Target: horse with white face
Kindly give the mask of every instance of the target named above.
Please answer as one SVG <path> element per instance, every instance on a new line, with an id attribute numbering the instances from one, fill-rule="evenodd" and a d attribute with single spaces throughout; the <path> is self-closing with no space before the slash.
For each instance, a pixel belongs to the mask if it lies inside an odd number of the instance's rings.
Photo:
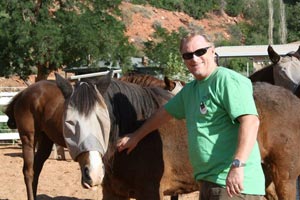
<path id="1" fill-rule="evenodd" d="M 88 84 L 84 82 L 80 82 L 79 84 L 75 84 L 75 91 L 70 86 L 64 96 L 67 100 L 65 104 L 64 122 L 63 127 L 63 132 L 66 144 L 70 152 L 72 159 L 79 162 L 82 173 L 82 185 L 87 188 L 93 187 L 101 184 L 104 176 L 104 165 L 102 161 L 103 156 L 107 150 L 109 138 L 110 126 L 109 114 L 106 106 L 103 102 L 103 98 L 97 89 L 93 88 Z M 58 80 L 61 77 L 57 77 Z M 108 120 L 102 120 L 106 118 Z"/>
<path id="2" fill-rule="evenodd" d="M 296 96 L 300 97 L 300 90 L 299 86 L 300 82 L 300 46 L 296 52 L 290 52 L 283 56 L 281 56 L 273 49 L 271 45 L 267 49 L 270 61 L 271 60 L 272 64 L 266 67 L 265 67 L 249 76 L 252 82 L 267 82 L 271 84 L 281 86 L 293 92 Z"/>

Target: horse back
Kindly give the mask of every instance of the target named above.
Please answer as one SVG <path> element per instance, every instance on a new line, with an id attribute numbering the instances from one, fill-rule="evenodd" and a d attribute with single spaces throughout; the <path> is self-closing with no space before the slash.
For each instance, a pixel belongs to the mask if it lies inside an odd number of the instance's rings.
<path id="1" fill-rule="evenodd" d="M 254 97 L 260 120 L 260 126 L 258 135 L 258 139 L 260 147 L 262 158 L 276 155 L 270 155 L 270 152 L 277 153 L 276 159 L 281 157 L 277 155 L 286 154 L 288 150 L 293 155 L 294 148 L 300 143 L 300 133 L 299 128 L 300 118 L 299 114 L 300 106 L 300 102 L 298 98 L 290 91 L 282 87 L 273 85 L 263 82 L 254 83 Z M 277 147 L 281 146 L 283 140 L 285 140 L 287 145 L 291 148 L 284 151 Z M 272 120 L 265 120 L 270 119 Z"/>

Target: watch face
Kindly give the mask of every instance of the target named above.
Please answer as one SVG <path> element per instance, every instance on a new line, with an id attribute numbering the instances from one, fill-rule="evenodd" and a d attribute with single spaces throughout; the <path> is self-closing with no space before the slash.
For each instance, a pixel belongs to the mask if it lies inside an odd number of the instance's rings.
<path id="1" fill-rule="evenodd" d="M 236 159 L 232 162 L 232 165 L 235 167 L 239 167 L 240 165 L 240 161 Z"/>

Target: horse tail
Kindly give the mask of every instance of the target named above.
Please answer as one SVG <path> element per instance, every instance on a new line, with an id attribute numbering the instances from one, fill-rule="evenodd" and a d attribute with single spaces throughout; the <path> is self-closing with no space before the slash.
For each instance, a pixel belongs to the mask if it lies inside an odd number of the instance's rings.
<path id="1" fill-rule="evenodd" d="M 6 108 L 4 112 L 8 117 L 7 126 L 11 129 L 16 129 L 17 127 L 16 121 L 14 115 L 14 106 L 22 94 L 22 91 L 20 92 L 13 97 L 13 98 L 6 107 Z"/>

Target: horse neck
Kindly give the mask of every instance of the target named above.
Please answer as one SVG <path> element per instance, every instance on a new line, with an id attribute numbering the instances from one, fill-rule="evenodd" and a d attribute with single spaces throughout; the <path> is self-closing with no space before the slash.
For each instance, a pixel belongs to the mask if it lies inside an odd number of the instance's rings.
<path id="1" fill-rule="evenodd" d="M 249 79 L 253 82 L 267 82 L 274 85 L 273 67 L 273 63 L 272 65 L 265 67 L 255 72 L 251 75 L 250 74 Z"/>
<path id="2" fill-rule="evenodd" d="M 160 101 L 152 91 L 152 88 L 144 88 L 138 85 L 129 84 L 124 82 L 114 81 L 113 80 L 104 96 L 105 101 L 107 106 L 109 110 L 111 121 L 112 126 L 117 126 L 111 129 L 118 131 L 121 135 L 132 132 L 141 124 L 143 120 L 150 117 L 153 112 L 159 108 L 162 104 Z"/>
<path id="3" fill-rule="evenodd" d="M 111 123 L 111 128 L 108 149 L 103 159 L 107 167 L 111 165 L 110 161 L 115 154 L 116 150 L 116 145 L 118 138 L 126 134 L 132 133 L 135 130 L 142 125 L 145 120 L 164 103 L 171 97 L 170 93 L 160 88 L 145 88 L 135 85 L 123 82 L 116 81 L 112 81 L 107 91 L 103 96 L 105 100 L 109 112 Z M 160 91 L 162 94 L 161 96 Z"/>

